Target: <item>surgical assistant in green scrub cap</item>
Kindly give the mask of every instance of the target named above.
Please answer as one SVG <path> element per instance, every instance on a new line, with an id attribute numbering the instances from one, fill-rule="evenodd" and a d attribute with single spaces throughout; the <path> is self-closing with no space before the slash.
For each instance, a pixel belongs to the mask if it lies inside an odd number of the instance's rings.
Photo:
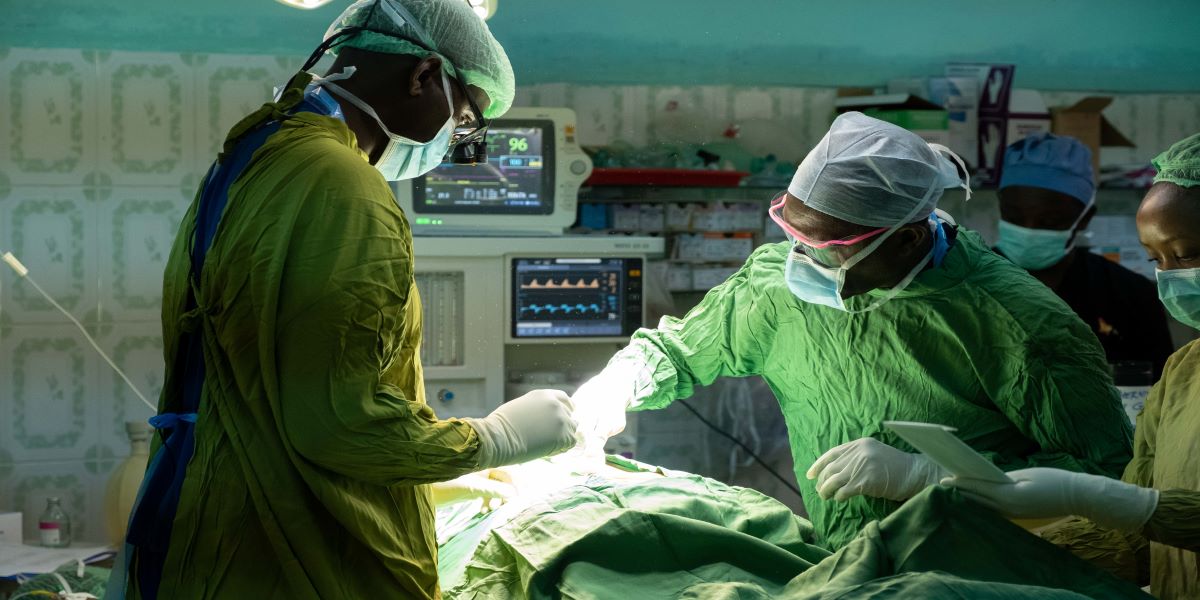
<path id="1" fill-rule="evenodd" d="M 387 181 L 411 179 L 432 169 L 486 131 L 488 116 L 505 112 L 514 93 L 512 69 L 502 48 L 467 3 L 460 0 L 362 0 L 347 7 L 304 67 L 336 49 L 334 64 L 324 76 L 302 71 L 277 95 L 231 129 L 181 225 L 164 276 L 163 321 L 166 376 L 155 425 L 154 451 L 106 597 L 154 599 L 288 599 L 439 598 L 434 501 L 505 495 L 503 483 L 470 474 L 565 451 L 576 442 L 570 399 L 562 391 L 538 390 L 504 403 L 504 398 L 480 398 L 498 408 L 482 419 L 440 419 L 426 402 L 421 363 L 421 302 L 414 278 L 413 238 Z"/>
<path id="2" fill-rule="evenodd" d="M 1140 362 L 1157 377 L 1173 347 L 1165 314 L 1158 300 L 1152 281 L 1084 247 L 1084 233 L 1096 212 L 1092 153 L 1083 143 L 1072 137 L 1040 133 L 1015 142 L 1006 149 L 999 193 L 1001 222 L 996 250 L 1029 272 L 1063 299 L 1100 339 L 1109 363 Z"/>
<path id="3" fill-rule="evenodd" d="M 1143 586 L 1149 584 L 1155 597 L 1167 599 L 1200 599 L 1200 435 L 1200 341 L 1194 341 L 1172 354 L 1158 383 L 1152 388 L 1135 430 L 1134 455 L 1121 480 L 1038 467 L 1010 473 L 1014 484 L 998 484 L 954 478 L 945 482 L 1006 515 L 1020 518 L 1081 517 L 1043 532 L 1042 537 Z M 1159 173 L 1136 214 L 1139 239 L 1157 268 L 1158 288 L 1164 306 L 1180 321 L 1200 329 L 1200 133 L 1177 143 L 1153 161 Z M 1147 546 L 1149 550 L 1149 570 L 1139 567 Z"/>
<path id="4" fill-rule="evenodd" d="M 662 408 L 720 377 L 763 376 L 781 405 L 805 506 L 823 545 L 840 548 L 869 521 L 883 517 L 945 473 L 881 426 L 884 420 L 926 421 L 953 426 L 965 441 L 1006 470 L 1040 465 L 1107 475 L 1117 475 L 1130 458 L 1130 429 L 1096 338 L 1059 298 L 1017 266 L 989 250 L 978 235 L 934 211 L 944 189 L 965 186 L 949 152 L 899 127 L 856 113 L 839 115 L 828 133 L 800 165 L 790 187 L 773 203 L 772 216 L 788 233 L 791 241 L 761 246 L 740 269 L 683 318 L 665 317 L 656 329 L 644 329 L 574 396 L 580 435 L 591 445 L 624 428 L 624 411 Z"/>

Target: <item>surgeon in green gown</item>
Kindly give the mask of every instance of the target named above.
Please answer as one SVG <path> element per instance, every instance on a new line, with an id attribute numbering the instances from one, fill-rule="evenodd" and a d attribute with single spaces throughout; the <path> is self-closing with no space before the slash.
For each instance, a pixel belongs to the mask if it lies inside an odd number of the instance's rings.
<path id="1" fill-rule="evenodd" d="M 961 488 L 964 493 L 1012 517 L 1041 518 L 1074 515 L 1081 517 L 1050 528 L 1042 537 L 1141 585 L 1149 584 L 1155 597 L 1170 600 L 1200 598 L 1200 341 L 1193 341 L 1169 357 L 1161 379 L 1155 384 L 1137 421 L 1133 458 L 1120 481 L 1054 469 L 1028 469 L 1010 473 L 1013 484 L 997 484 L 953 477 L 945 482 Z M 1159 173 L 1137 212 L 1138 237 L 1156 268 L 1157 294 L 1169 313 L 1180 322 L 1200 330 L 1200 133 L 1180 141 L 1152 161 Z"/>
<path id="2" fill-rule="evenodd" d="M 387 183 L 429 172 L 457 145 L 479 137 L 487 118 L 503 114 L 512 102 L 514 81 L 508 59 L 481 19 L 461 0 L 364 0 L 351 5 L 331 28 L 314 57 L 336 49 L 337 59 L 325 77 L 299 72 L 279 96 L 234 126 L 181 226 L 165 272 L 163 320 L 167 370 L 152 460 L 132 518 L 124 552 L 110 582 L 108 598 L 248 598 L 439 598 L 431 484 L 455 479 L 467 473 L 564 451 L 576 443 L 569 398 L 562 392 L 541 389 L 506 403 L 483 419 L 439 419 L 425 402 L 419 353 L 422 331 L 410 231 Z"/>
<path id="3" fill-rule="evenodd" d="M 881 518 L 947 474 L 884 428 L 883 420 L 932 422 L 954 427 L 964 441 L 1006 470 L 1039 465 L 1106 475 L 1118 475 L 1131 458 L 1131 433 L 1097 338 L 1058 297 L 1021 269 L 993 253 L 976 233 L 958 227 L 935 207 L 945 188 L 966 187 L 948 149 L 928 144 L 910 132 L 855 112 L 839 115 L 824 138 L 800 165 L 790 186 L 772 205 L 771 214 L 791 240 L 758 248 L 743 267 L 682 318 L 664 317 L 658 328 L 639 330 L 604 370 L 573 395 L 584 447 L 595 447 L 624 426 L 624 411 L 662 408 L 720 377 L 763 376 L 780 402 L 804 500 L 819 543 L 833 549 L 843 546 L 869 521 Z"/>

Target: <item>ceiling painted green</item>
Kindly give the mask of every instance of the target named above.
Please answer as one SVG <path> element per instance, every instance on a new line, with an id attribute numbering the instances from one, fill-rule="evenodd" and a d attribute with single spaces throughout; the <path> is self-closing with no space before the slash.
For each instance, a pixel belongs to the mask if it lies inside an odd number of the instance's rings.
<path id="1" fill-rule="evenodd" d="M 490 26 L 509 52 L 520 83 L 562 82 L 610 84 L 878 85 L 893 77 L 936 75 L 949 60 L 991 60 L 1017 63 L 1018 86 L 1035 88 L 1162 92 L 1200 92 L 1200 10 L 1195 0 L 1120 1 L 1116 0 L 1010 0 L 1003 2 L 924 0 L 725 0 L 605 0 L 502 0 Z M 270 0 L 0 0 L 0 45 L 182 52 L 258 53 L 296 55 L 298 63 L 319 40 L 327 24 L 349 3 L 341 0 L 314 11 L 300 11 Z"/>

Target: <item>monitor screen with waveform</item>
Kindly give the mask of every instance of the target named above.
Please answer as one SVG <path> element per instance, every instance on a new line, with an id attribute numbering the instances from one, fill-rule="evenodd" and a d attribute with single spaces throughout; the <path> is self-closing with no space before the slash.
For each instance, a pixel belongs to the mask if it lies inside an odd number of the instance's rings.
<path id="1" fill-rule="evenodd" d="M 513 336 L 517 338 L 550 337 L 626 337 L 642 325 L 642 260 L 630 258 L 514 258 L 512 266 L 512 310 Z"/>
<path id="2" fill-rule="evenodd" d="M 546 143 L 553 135 L 551 122 L 531 121 L 510 121 L 503 126 L 491 127 L 487 133 L 488 159 L 485 164 L 469 165 L 443 163 L 425 176 L 422 184 L 414 187 L 414 211 L 421 213 L 534 214 L 550 214 L 553 210 L 553 144 Z"/>

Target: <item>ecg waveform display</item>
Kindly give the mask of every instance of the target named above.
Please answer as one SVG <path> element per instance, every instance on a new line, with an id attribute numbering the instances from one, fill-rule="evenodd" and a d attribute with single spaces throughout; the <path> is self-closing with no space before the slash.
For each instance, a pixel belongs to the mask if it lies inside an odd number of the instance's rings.
<path id="1" fill-rule="evenodd" d="M 590 280 L 583 277 L 573 282 L 565 278 L 557 281 L 551 278 L 547 277 L 545 281 L 540 280 L 536 278 L 522 284 L 520 288 L 529 290 L 538 289 L 561 289 L 596 290 L 601 288 L 601 283 L 599 278 L 594 278 Z"/>
<path id="2" fill-rule="evenodd" d="M 603 309 L 600 305 L 594 303 L 589 305 L 579 304 L 552 304 L 540 305 L 535 303 L 523 308 L 523 312 L 529 312 L 536 316 L 544 313 L 551 315 L 559 314 L 570 315 L 572 314 L 587 315 L 593 314 L 598 315 L 602 313 Z"/>
<path id="3" fill-rule="evenodd" d="M 637 280 L 634 302 L 640 320 L 640 266 L 632 272 L 626 263 L 628 259 L 594 259 L 587 261 L 564 259 L 516 259 L 514 264 L 513 293 L 514 336 L 523 337 L 546 337 L 615 336 L 622 335 L 631 316 L 630 283 L 634 276 Z"/>

